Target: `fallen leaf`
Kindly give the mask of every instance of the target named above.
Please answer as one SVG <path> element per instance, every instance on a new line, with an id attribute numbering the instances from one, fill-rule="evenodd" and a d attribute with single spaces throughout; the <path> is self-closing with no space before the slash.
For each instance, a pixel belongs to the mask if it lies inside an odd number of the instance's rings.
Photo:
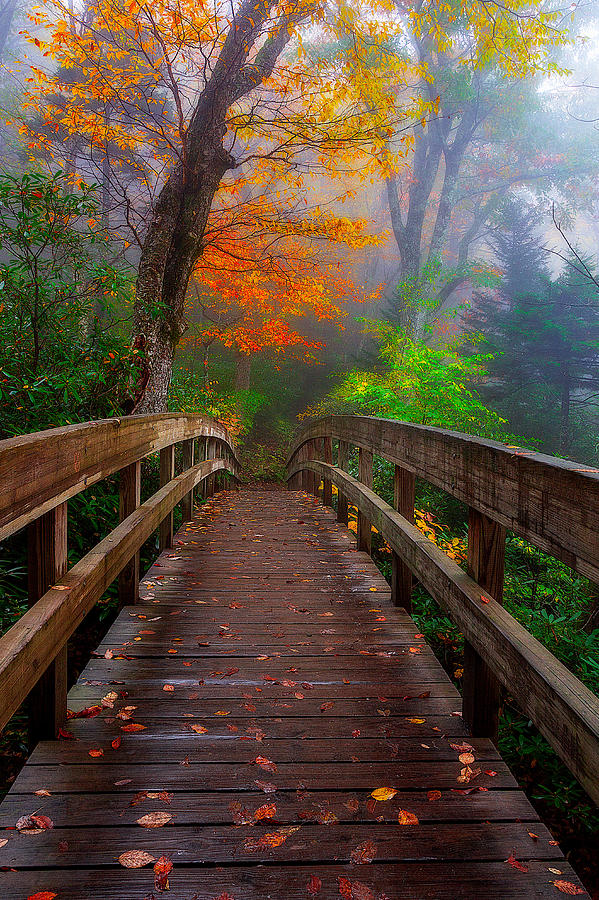
<path id="1" fill-rule="evenodd" d="M 398 824 L 403 826 L 412 825 L 419 825 L 419 820 L 415 814 L 406 810 L 400 809 L 398 813 Z"/>
<path id="2" fill-rule="evenodd" d="M 253 816 L 254 821 L 258 821 L 269 818 L 273 818 L 276 814 L 276 805 L 273 803 L 269 804 L 265 804 L 259 807 L 255 812 Z"/>
<path id="3" fill-rule="evenodd" d="M 262 756 L 257 756 L 254 761 L 254 762 L 266 771 L 273 773 L 277 771 L 277 767 L 276 764 L 267 758 Z"/>
<path id="4" fill-rule="evenodd" d="M 427 797 L 429 801 L 435 801 L 441 799 L 442 795 L 441 791 L 435 790 L 431 790 L 427 792 Z"/>
<path id="5" fill-rule="evenodd" d="M 351 852 L 350 857 L 351 862 L 356 865 L 361 865 L 371 863 L 376 855 L 377 851 L 376 845 L 370 840 L 366 840 L 357 845 Z"/>
<path id="6" fill-rule="evenodd" d="M 397 794 L 397 790 L 392 788 L 386 787 L 376 788 L 371 794 L 371 797 L 378 801 L 386 801 L 391 799 Z"/>
<path id="7" fill-rule="evenodd" d="M 376 900 L 375 895 L 371 889 L 366 885 L 360 882 L 354 881 L 351 886 L 351 894 L 352 900 Z"/>
<path id="8" fill-rule="evenodd" d="M 154 866 L 155 882 L 155 889 L 160 892 L 169 890 L 169 884 L 168 877 L 173 868 L 173 863 L 167 856 L 161 856 L 156 862 Z"/>
<path id="9" fill-rule="evenodd" d="M 130 850 L 121 854 L 118 858 L 118 862 L 125 868 L 141 868 L 152 862 L 155 862 L 155 857 L 143 850 Z"/>
<path id="10" fill-rule="evenodd" d="M 111 747 L 116 750 L 120 748 L 122 740 L 123 739 L 119 736 L 118 736 L 111 741 Z"/>
<path id="11" fill-rule="evenodd" d="M 27 834 L 38 834 L 42 832 L 53 828 L 53 822 L 48 816 L 32 814 L 23 816 L 18 819 L 16 823 L 16 828 L 20 833 Z"/>
<path id="12" fill-rule="evenodd" d="M 475 762 L 475 756 L 471 753 L 467 752 L 465 753 L 461 753 L 458 758 L 461 763 L 465 765 L 469 765 Z"/>
<path id="13" fill-rule="evenodd" d="M 172 684 L 164 684 L 162 690 L 165 692 L 174 692 L 175 688 Z"/>
<path id="14" fill-rule="evenodd" d="M 263 792 L 268 794 L 276 792 L 277 788 L 274 784 L 257 780 L 253 781 Z"/>
<path id="15" fill-rule="evenodd" d="M 528 872 L 528 867 L 522 863 L 517 860 L 512 853 L 506 861 L 509 865 L 518 870 L 525 873 Z"/>
<path id="16" fill-rule="evenodd" d="M 222 717 L 230 715 L 230 711 L 228 710 L 219 710 L 214 713 L 215 716 L 220 716 Z"/>
<path id="17" fill-rule="evenodd" d="M 136 723 L 130 723 L 124 726 L 121 726 L 121 730 L 124 732 L 137 732 L 143 730 L 147 727 L 142 724 Z"/>
<path id="18" fill-rule="evenodd" d="M 27 900 L 53 900 L 58 896 L 56 893 L 49 891 L 43 891 L 32 895 L 28 896 Z"/>
<path id="19" fill-rule="evenodd" d="M 320 878 L 316 875 L 312 875 L 307 883 L 306 890 L 309 895 L 314 896 L 320 892 L 322 886 L 322 882 Z"/>
<path id="20" fill-rule="evenodd" d="M 561 892 L 565 894 L 572 895 L 580 895 L 588 893 L 583 889 L 571 882 L 560 880 L 556 880 L 558 881 L 553 881 L 553 883 L 557 889 Z"/>
<path id="21" fill-rule="evenodd" d="M 91 749 L 88 751 L 88 755 L 93 758 L 97 758 L 102 757 L 104 753 L 103 749 L 99 748 L 97 749 Z"/>
<path id="22" fill-rule="evenodd" d="M 162 827 L 172 820 L 173 816 L 167 812 L 157 811 L 146 814 L 136 821 L 138 825 L 147 828 L 155 828 Z"/>

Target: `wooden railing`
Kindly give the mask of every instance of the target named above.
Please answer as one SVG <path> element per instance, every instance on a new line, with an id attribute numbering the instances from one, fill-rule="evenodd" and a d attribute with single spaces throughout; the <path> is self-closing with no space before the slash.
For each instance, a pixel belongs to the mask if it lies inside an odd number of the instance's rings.
<path id="1" fill-rule="evenodd" d="M 119 604 L 138 602 L 139 549 L 158 528 L 160 551 L 171 545 L 173 537 L 173 508 L 180 502 L 184 521 L 192 517 L 194 488 L 203 483 L 204 496 L 212 496 L 218 480 L 239 475 L 239 462 L 226 428 L 207 417 L 165 414 L 110 419 L 63 427 L 0 441 L 0 541 L 27 526 L 28 534 L 28 591 L 30 608 L 0 640 L 0 730 L 28 697 L 30 702 L 32 741 L 55 737 L 66 716 L 67 673 L 66 658 L 67 642 L 88 612 L 118 577 Z M 120 524 L 67 572 L 67 501 L 90 486 L 120 471 Z M 141 504 L 141 460 L 158 451 L 160 455 L 160 489 Z M 175 445 L 182 443 L 182 473 L 175 477 Z"/>
<path id="2" fill-rule="evenodd" d="M 599 582 L 599 470 L 467 435 L 402 422 L 365 417 L 331 416 L 307 424 L 297 435 L 287 460 L 289 487 L 317 494 L 322 479 L 324 504 L 332 505 L 332 483 L 338 488 L 337 520 L 347 525 L 348 501 L 358 509 L 357 548 L 370 552 L 373 525 L 392 549 L 392 601 L 410 611 L 413 575 L 445 610 L 464 634 L 463 715 L 474 736 L 496 738 L 502 686 L 542 733 L 594 801 L 599 803 L 599 699 L 502 607 L 506 528 L 595 582 Z M 466 503 L 469 509 L 467 573 L 413 525 L 416 475 Z M 394 506 L 389 505 L 373 492 L 373 453 L 394 464 Z M 346 473 L 351 446 L 359 447 L 358 480 Z M 336 467 L 333 463 L 333 440 L 338 442 Z"/>

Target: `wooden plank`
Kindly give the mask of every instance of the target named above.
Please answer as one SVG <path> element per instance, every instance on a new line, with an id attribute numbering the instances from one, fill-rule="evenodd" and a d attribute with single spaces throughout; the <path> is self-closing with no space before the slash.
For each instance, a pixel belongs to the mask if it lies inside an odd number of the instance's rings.
<path id="1" fill-rule="evenodd" d="M 499 681 L 507 688 L 591 797 L 599 801 L 599 699 L 536 640 L 496 601 L 475 582 L 452 560 L 373 492 L 348 475 L 333 467 L 326 467 L 332 481 L 342 487 L 356 506 L 361 506 L 383 537 L 401 556 L 429 593 L 439 601 L 479 654 L 484 656 Z M 324 463 L 309 462 L 310 467 L 324 471 Z"/>
<path id="2" fill-rule="evenodd" d="M 322 451 L 322 458 L 324 462 L 332 464 L 332 439 L 329 435 L 323 438 Z M 323 492 L 322 501 L 325 506 L 332 506 L 332 484 L 329 479 L 324 479 L 323 484 Z"/>
<path id="3" fill-rule="evenodd" d="M 67 504 L 63 503 L 48 512 L 31 524 L 28 529 L 28 599 L 31 616 L 36 617 L 37 603 L 50 587 L 62 578 L 68 566 L 67 530 L 68 517 Z M 36 666 L 33 675 L 33 686 L 29 698 L 29 737 L 32 747 L 40 740 L 56 737 L 58 730 L 65 720 L 67 707 L 67 645 L 65 641 L 56 647 L 50 657 L 47 667 Z"/>
<path id="4" fill-rule="evenodd" d="M 119 498 L 119 521 L 123 521 L 139 507 L 141 500 L 141 461 L 136 461 L 120 471 Z M 119 575 L 118 586 L 119 606 L 139 603 L 140 557 L 138 550 L 132 558 L 124 567 Z"/>
<path id="5" fill-rule="evenodd" d="M 223 426 L 208 417 L 180 415 L 167 413 L 162 415 L 121 417 L 57 428 L 0 441 L 0 540 L 19 530 L 46 512 L 94 484 L 134 462 L 176 442 L 200 435 L 214 435 L 229 442 L 228 433 Z M 236 473 L 240 467 L 236 456 Z"/>
<path id="6" fill-rule="evenodd" d="M 359 416 L 328 416 L 311 423 L 301 430 L 290 449 L 288 463 L 292 461 L 297 448 L 307 441 L 327 435 L 367 449 L 427 480 L 573 568 L 595 582 L 599 582 L 599 469 L 469 435 L 403 422 Z"/>
<path id="7" fill-rule="evenodd" d="M 464 646 L 463 705 L 464 718 L 473 735 L 489 737 L 496 741 L 498 735 L 499 717 L 501 697 L 501 684 L 482 656 L 466 640 Z M 469 512 L 468 539 L 468 573 L 481 588 L 489 593 L 498 603 L 502 603 L 503 591 L 506 531 L 504 527 L 492 521 L 472 507 Z"/>
<path id="8" fill-rule="evenodd" d="M 383 864 L 376 862 L 367 866 L 304 863 L 290 867 L 269 859 L 269 866 L 245 865 L 222 868 L 202 867 L 201 862 L 191 866 L 180 865 L 174 853 L 175 866 L 169 876 L 171 894 L 175 899 L 195 897 L 199 900 L 213 900 L 218 897 L 249 898 L 266 897 L 281 900 L 306 900 L 308 886 L 319 885 L 318 900 L 339 900 L 341 887 L 349 884 L 355 895 L 397 898 L 397 886 L 401 885 L 401 896 L 413 900 L 469 900 L 483 897 L 489 900 L 536 900 L 542 897 L 560 897 L 554 882 L 564 879 L 580 887 L 580 882 L 564 858 L 526 861 L 527 872 L 515 870 L 503 861 L 428 862 Z M 4 900 L 18 900 L 43 890 L 56 893 L 59 900 L 81 900 L 82 896 L 96 900 L 146 900 L 155 890 L 152 866 L 141 869 L 108 868 L 71 870 L 64 868 L 0 873 Z"/>

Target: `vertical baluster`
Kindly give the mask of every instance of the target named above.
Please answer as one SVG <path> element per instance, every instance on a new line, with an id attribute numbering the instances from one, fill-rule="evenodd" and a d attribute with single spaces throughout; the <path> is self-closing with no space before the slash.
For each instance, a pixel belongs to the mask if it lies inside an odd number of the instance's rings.
<path id="1" fill-rule="evenodd" d="M 183 471 L 185 471 L 194 465 L 194 439 L 183 440 L 182 449 L 182 461 Z M 182 518 L 184 522 L 190 521 L 193 517 L 194 503 L 194 492 L 192 487 L 189 493 L 184 496 L 181 502 Z"/>
<path id="2" fill-rule="evenodd" d="M 325 436 L 323 440 L 323 455 L 322 453 L 323 462 L 332 464 L 332 436 Z M 332 484 L 330 480 L 325 478 L 323 481 L 323 495 L 322 500 L 324 505 L 328 506 L 332 506 Z"/>
<path id="3" fill-rule="evenodd" d="M 359 447 L 359 480 L 367 487 L 372 489 L 373 483 L 373 455 L 372 451 Z M 370 554 L 372 541 L 371 522 L 367 519 L 363 513 L 358 510 L 357 525 L 357 546 L 358 550 L 364 550 Z"/>
<path id="4" fill-rule="evenodd" d="M 119 500 L 119 517 L 121 522 L 130 515 L 139 507 L 141 500 L 141 461 L 136 461 L 120 471 Z M 139 550 L 119 573 L 118 588 L 119 606 L 139 603 L 140 554 Z"/>
<path id="5" fill-rule="evenodd" d="M 469 643 L 465 640 L 464 653 L 463 699 L 463 716 L 474 737 L 488 737 L 496 741 L 501 697 L 501 686 L 484 661 Z M 468 571 L 472 578 L 498 602 L 502 602 L 503 596 L 505 545 L 506 529 L 475 509 L 470 508 L 468 534 Z"/>
<path id="6" fill-rule="evenodd" d="M 64 575 L 68 567 L 67 544 L 67 504 L 66 501 L 34 521 L 28 528 L 28 601 L 31 608 L 46 591 Z M 59 650 L 54 660 L 39 679 L 29 698 L 30 722 L 30 745 L 34 746 L 38 741 L 55 739 L 59 728 L 65 723 L 67 704 L 67 644 Z"/>
<path id="7" fill-rule="evenodd" d="M 303 490 L 307 493 L 314 493 L 314 483 L 315 475 L 309 470 L 303 470 L 302 484 Z M 303 446 L 303 459 L 307 461 L 313 459 L 314 459 L 314 444 L 312 440 L 309 440 Z"/>
<path id="8" fill-rule="evenodd" d="M 175 460 L 175 446 L 174 444 L 164 448 L 160 452 L 160 484 L 161 488 L 174 478 Z M 160 524 L 159 531 L 159 548 L 160 552 L 172 546 L 173 538 L 173 512 L 171 511 Z"/>
<path id="9" fill-rule="evenodd" d="M 410 522 L 414 523 L 415 474 L 395 464 L 394 477 L 394 505 L 398 512 Z M 408 612 L 411 611 L 412 583 L 412 572 L 396 552 L 392 549 L 392 567 L 391 590 L 392 600 L 395 605 L 405 608 Z"/>
<path id="10" fill-rule="evenodd" d="M 340 440 L 338 443 L 338 458 L 337 467 L 347 472 L 350 454 L 350 443 Z M 337 521 L 341 523 L 347 527 L 348 521 L 348 503 L 346 495 L 343 494 L 341 490 L 338 490 Z"/>

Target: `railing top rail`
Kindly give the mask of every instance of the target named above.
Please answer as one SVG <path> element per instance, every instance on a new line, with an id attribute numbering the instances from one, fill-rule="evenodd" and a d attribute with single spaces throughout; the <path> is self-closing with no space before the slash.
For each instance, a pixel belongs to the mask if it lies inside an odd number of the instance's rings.
<path id="1" fill-rule="evenodd" d="M 298 433 L 289 453 L 288 464 L 307 441 L 328 435 L 366 449 L 412 472 L 476 509 L 595 582 L 599 582 L 599 469 L 470 435 L 400 421 L 361 416 L 333 415 L 307 423 Z"/>
<path id="2" fill-rule="evenodd" d="M 14 437 L 0 442 L 0 541 L 91 485 L 113 474 L 128 465 L 174 443 L 197 437 L 215 437 L 227 443 L 239 464 L 233 444 L 225 426 L 208 417 L 178 413 L 166 413 L 150 416 L 131 416 L 101 420 L 66 426 Z"/>

